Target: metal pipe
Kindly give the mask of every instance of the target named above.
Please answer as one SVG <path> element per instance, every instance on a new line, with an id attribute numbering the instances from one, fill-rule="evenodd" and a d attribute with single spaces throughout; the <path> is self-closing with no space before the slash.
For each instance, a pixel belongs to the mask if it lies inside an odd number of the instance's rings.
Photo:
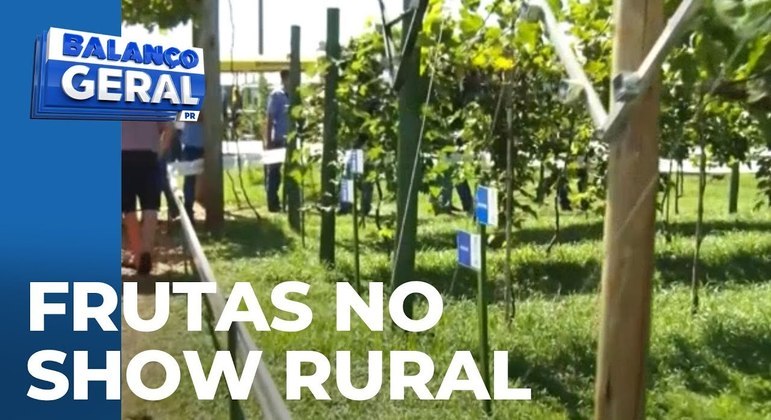
<path id="1" fill-rule="evenodd" d="M 608 118 L 608 115 L 602 102 L 571 47 L 567 37 L 562 33 L 554 14 L 546 1 L 542 0 L 535 0 L 531 3 L 542 10 L 543 16 L 543 21 L 551 41 L 570 78 L 580 84 L 583 88 L 583 92 L 586 97 L 589 112 L 594 123 L 595 127 L 599 128 L 604 126 Z"/>

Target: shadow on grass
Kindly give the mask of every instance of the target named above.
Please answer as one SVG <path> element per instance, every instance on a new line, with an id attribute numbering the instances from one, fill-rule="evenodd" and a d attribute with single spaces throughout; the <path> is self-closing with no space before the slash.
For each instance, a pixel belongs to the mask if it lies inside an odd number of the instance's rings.
<path id="1" fill-rule="evenodd" d="M 732 368 L 748 375 L 756 375 L 771 381 L 771 326 L 767 325 L 760 326 L 754 330 L 746 326 L 729 323 L 730 327 L 714 320 L 707 328 L 705 340 L 706 345 L 715 356 L 723 361 Z"/>
<path id="2" fill-rule="evenodd" d="M 771 246 L 766 246 L 761 249 L 750 252 L 745 250 L 735 251 L 726 259 L 710 260 L 703 260 L 698 264 L 703 275 L 701 280 L 707 284 L 719 284 L 730 282 L 741 284 L 761 283 L 770 280 L 771 266 L 771 259 L 767 256 L 771 254 Z M 692 257 L 684 255 L 674 257 L 670 255 L 659 255 L 655 264 L 663 285 L 678 284 L 689 284 L 691 280 L 693 263 Z"/>
<path id="3" fill-rule="evenodd" d="M 199 229 L 197 233 L 202 244 L 213 246 L 217 248 L 210 254 L 221 259 L 253 257 L 278 253 L 286 250 L 292 244 L 292 239 L 286 233 L 283 227 L 275 221 L 264 216 L 261 220 L 249 217 L 233 216 L 233 220 L 226 220 L 221 232 L 214 234 L 208 234 Z"/>
<path id="4" fill-rule="evenodd" d="M 590 259 L 579 261 L 562 261 L 544 258 L 543 260 L 533 260 L 526 262 L 515 262 L 512 266 L 514 281 L 521 298 L 536 295 L 552 296 L 596 292 L 601 278 L 601 261 Z M 771 245 L 753 252 L 741 251 L 730 254 L 727 258 L 700 262 L 704 284 L 747 284 L 767 282 L 771 271 Z M 476 272 L 448 264 L 440 264 L 428 266 L 421 265 L 419 256 L 414 279 L 430 283 L 444 294 L 457 298 L 473 298 L 477 295 L 478 283 Z M 690 256 L 681 256 L 657 255 L 656 269 L 661 285 L 690 284 L 691 280 L 692 260 Z M 488 298 L 490 302 L 503 301 L 505 282 L 504 274 L 501 267 L 488 270 Z M 367 280 L 390 283 L 390 266 L 378 266 L 363 274 Z M 347 274 L 351 267 L 338 267 Z"/>
<path id="5" fill-rule="evenodd" d="M 684 384 L 690 391 L 704 395 L 719 395 L 730 382 L 726 372 L 706 355 L 711 350 L 700 343 L 690 342 L 680 336 L 675 336 L 670 347 L 673 351 L 662 356 L 651 355 L 648 365 L 650 369 L 648 376 L 647 386 L 649 390 L 656 388 L 656 382 L 674 373 L 676 373 L 683 378 Z"/>
<path id="6" fill-rule="evenodd" d="M 599 220 L 590 222 L 570 224 L 561 228 L 559 238 L 559 243 L 576 243 L 602 240 L 604 228 L 603 222 Z M 723 231 L 737 230 L 747 232 L 751 231 L 764 232 L 771 232 L 771 221 L 739 221 L 719 220 L 705 222 L 704 230 L 707 235 Z M 528 227 L 513 231 L 515 244 L 545 245 L 549 244 L 554 236 L 554 229 L 550 227 Z M 428 232 L 419 235 L 419 245 L 424 248 L 439 249 L 454 249 L 455 243 L 456 231 L 441 230 Z M 695 232 L 695 222 L 686 221 L 673 223 L 669 227 L 669 232 L 674 236 L 693 236 Z M 656 226 L 657 232 L 661 232 L 664 227 L 660 220 Z"/>
<path id="7" fill-rule="evenodd" d="M 732 377 L 731 370 L 739 371 L 742 375 L 756 376 L 766 380 L 771 379 L 771 326 L 761 326 L 755 329 L 731 322 L 730 327 L 714 319 L 708 323 L 704 332 L 703 341 L 691 342 L 680 336 L 676 336 L 666 348 L 671 350 L 663 355 L 652 355 L 648 364 L 651 368 L 647 385 L 649 390 L 656 388 L 656 382 L 673 374 L 680 377 L 688 390 L 702 395 L 715 396 L 724 394 L 727 388 L 735 387 L 736 379 Z M 763 404 L 771 399 L 771 390 L 764 388 L 758 392 L 744 392 L 745 398 Z"/>
<path id="8" fill-rule="evenodd" d="M 575 343 L 565 348 L 558 349 L 556 354 L 549 358 L 544 358 L 548 362 L 528 360 L 516 352 L 511 352 L 509 359 L 509 377 L 532 389 L 534 400 L 539 400 L 539 394 L 546 394 L 556 399 L 562 404 L 571 420 L 588 419 L 591 403 L 591 389 L 585 390 L 585 396 L 574 391 L 578 389 L 584 389 L 587 382 L 591 381 L 595 373 L 596 359 L 595 350 L 596 344 L 589 342 L 584 343 Z"/>

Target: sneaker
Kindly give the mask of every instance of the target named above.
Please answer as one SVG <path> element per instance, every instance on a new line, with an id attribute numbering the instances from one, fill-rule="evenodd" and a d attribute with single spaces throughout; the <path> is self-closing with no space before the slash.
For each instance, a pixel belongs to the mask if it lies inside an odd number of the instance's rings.
<path id="1" fill-rule="evenodd" d="M 152 261 L 150 253 L 145 252 L 140 255 L 139 262 L 137 266 L 137 273 L 140 275 L 146 275 L 150 273 L 152 269 Z"/>

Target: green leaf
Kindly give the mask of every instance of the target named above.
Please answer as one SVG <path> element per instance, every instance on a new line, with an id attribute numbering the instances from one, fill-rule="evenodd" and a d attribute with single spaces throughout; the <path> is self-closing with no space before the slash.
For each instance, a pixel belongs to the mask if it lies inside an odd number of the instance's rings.
<path id="1" fill-rule="evenodd" d="M 468 12 L 466 9 L 461 9 L 460 13 L 461 19 L 459 25 L 461 30 L 465 36 L 472 36 L 484 26 L 484 19 L 480 16 L 476 14 Z"/>

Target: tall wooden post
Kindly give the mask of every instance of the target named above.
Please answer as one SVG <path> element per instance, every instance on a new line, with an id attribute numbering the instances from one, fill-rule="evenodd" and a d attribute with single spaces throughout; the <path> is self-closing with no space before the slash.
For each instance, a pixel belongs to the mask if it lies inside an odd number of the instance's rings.
<path id="1" fill-rule="evenodd" d="M 300 26 L 291 26 L 290 70 L 289 79 L 290 117 L 290 126 L 289 135 L 287 139 L 285 162 L 283 172 L 284 186 L 289 224 L 295 232 L 300 232 L 301 228 L 301 216 L 300 212 L 301 200 L 301 194 L 298 180 L 295 177 L 295 168 L 297 168 L 299 159 L 298 152 L 299 138 L 297 128 L 298 128 L 296 119 L 292 116 L 291 112 L 300 102 L 298 91 L 301 79 L 300 56 Z"/>
<path id="2" fill-rule="evenodd" d="M 210 230 L 217 230 L 222 227 L 224 220 L 224 202 L 222 152 L 222 136 L 223 130 L 222 113 L 222 98 L 220 78 L 219 23 L 219 0 L 202 2 L 202 13 L 200 17 L 200 46 L 204 52 L 204 66 L 206 77 L 205 83 L 206 87 L 205 97 L 202 109 L 203 113 L 204 152 L 203 195 L 206 212 L 206 227 Z"/>
<path id="3" fill-rule="evenodd" d="M 740 162 L 734 162 L 731 166 L 730 184 L 729 195 L 729 213 L 732 214 L 736 213 L 738 210 L 738 200 L 740 181 Z"/>
<path id="4" fill-rule="evenodd" d="M 655 205 L 658 177 L 658 126 L 660 81 L 657 77 L 642 96 L 618 137 L 610 140 L 608 171 L 608 188 L 604 235 L 605 255 L 602 277 L 602 316 L 600 328 L 595 397 L 595 419 L 636 420 L 644 419 L 645 403 L 645 359 L 649 340 L 651 288 L 654 264 Z M 614 0 L 615 35 L 612 72 L 635 71 L 661 32 L 663 21 L 663 0 Z"/>
<path id="5" fill-rule="evenodd" d="M 419 159 L 415 168 L 415 159 L 419 151 L 417 145 L 421 123 L 420 118 L 421 106 L 425 97 L 424 82 L 420 74 L 420 48 L 416 47 L 402 58 L 401 66 L 404 73 L 404 82 L 399 91 L 399 138 L 397 148 L 397 212 L 396 239 L 392 279 L 392 291 L 403 283 L 414 280 L 415 256 L 415 247 L 417 231 L 418 193 L 422 178 L 422 166 Z M 413 305 L 412 294 L 404 302 L 404 310 L 406 315 L 411 317 Z M 403 21 L 403 33 L 408 33 L 412 19 L 410 14 Z M 404 9 L 409 10 L 412 0 L 404 0 Z"/>
<path id="6" fill-rule="evenodd" d="M 337 62 L 340 56 L 339 37 L 339 9 L 331 8 L 327 10 L 327 37 L 326 46 L 327 64 L 325 86 L 324 110 L 323 145 L 321 172 L 321 187 L 322 191 L 321 202 L 322 207 L 321 220 L 320 242 L 319 246 L 320 260 L 323 264 L 334 265 L 335 261 L 335 208 L 337 204 L 337 196 L 335 190 L 337 146 L 338 113 L 336 93 L 338 82 L 338 71 Z"/>

